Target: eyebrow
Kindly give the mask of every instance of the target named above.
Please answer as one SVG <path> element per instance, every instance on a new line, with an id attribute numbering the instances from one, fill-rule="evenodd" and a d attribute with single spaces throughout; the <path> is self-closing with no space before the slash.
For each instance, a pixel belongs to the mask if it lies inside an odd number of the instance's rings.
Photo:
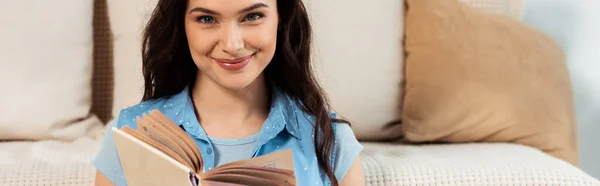
<path id="1" fill-rule="evenodd" d="M 243 9 L 238 12 L 239 14 L 251 11 L 256 9 L 261 8 L 263 7 L 268 8 L 269 6 L 263 3 L 257 3 L 253 5 Z"/>
<path id="2" fill-rule="evenodd" d="M 218 16 L 221 15 L 217 12 L 216 11 L 205 8 L 200 7 L 196 7 L 189 11 L 190 14 L 194 12 L 201 12 L 212 15 Z M 264 7 L 268 8 L 269 6 L 263 3 L 257 3 L 253 5 L 238 11 L 239 14 L 247 12 L 260 8 Z"/>

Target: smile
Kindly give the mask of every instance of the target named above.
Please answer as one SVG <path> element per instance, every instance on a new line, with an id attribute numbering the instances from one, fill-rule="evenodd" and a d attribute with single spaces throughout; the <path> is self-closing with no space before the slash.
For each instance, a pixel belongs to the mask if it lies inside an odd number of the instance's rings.
<path id="1" fill-rule="evenodd" d="M 247 65 L 250 61 L 254 54 L 252 54 L 244 57 L 233 59 L 223 59 L 213 58 L 216 63 L 222 68 L 228 71 L 237 71 L 241 69 Z"/>

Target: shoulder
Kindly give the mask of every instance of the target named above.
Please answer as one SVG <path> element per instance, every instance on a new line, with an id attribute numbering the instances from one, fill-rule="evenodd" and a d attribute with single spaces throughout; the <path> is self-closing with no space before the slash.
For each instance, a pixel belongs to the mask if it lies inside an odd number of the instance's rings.
<path id="1" fill-rule="evenodd" d="M 118 119 L 114 119 L 114 120 L 110 122 L 106 128 L 102 145 L 99 151 L 93 160 L 93 164 L 97 170 L 103 174 L 106 178 L 116 185 L 125 185 L 125 179 L 116 148 L 116 145 L 113 139 L 111 129 L 112 127 L 116 127 L 116 123 L 118 122 Z"/>
<path id="2" fill-rule="evenodd" d="M 333 168 L 334 174 L 338 180 L 342 180 L 362 151 L 363 147 L 356 137 L 352 128 L 348 123 L 332 122 L 331 124 L 334 131 L 334 147 L 332 157 Z M 304 128 L 309 127 L 309 131 L 314 127 L 315 123 L 314 117 L 311 115 L 306 113 L 302 113 L 301 118 L 307 118 L 303 120 L 305 122 L 299 122 L 300 128 Z M 334 113 L 329 113 L 330 118 L 335 119 L 337 115 Z"/>
<path id="3" fill-rule="evenodd" d="M 151 111 L 156 109 L 160 109 L 160 105 L 164 105 L 165 99 L 158 99 L 156 100 L 152 100 L 139 103 L 126 108 L 120 110 L 119 114 L 117 117 L 115 126 L 118 128 L 123 128 L 121 127 L 127 126 L 131 127 L 135 129 L 136 118 L 139 117 L 143 116 L 144 113 L 147 113 Z"/>
<path id="4" fill-rule="evenodd" d="M 346 123 L 334 123 L 335 138 L 334 145 L 334 174 L 338 180 L 342 180 L 343 178 L 351 167 L 362 151 L 363 147 L 360 143 L 355 136 L 354 132 L 350 125 Z"/>

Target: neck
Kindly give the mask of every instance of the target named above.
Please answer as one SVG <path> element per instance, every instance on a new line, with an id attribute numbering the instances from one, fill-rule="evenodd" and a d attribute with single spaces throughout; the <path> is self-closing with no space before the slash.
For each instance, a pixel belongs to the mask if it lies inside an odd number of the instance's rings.
<path id="1" fill-rule="evenodd" d="M 249 136 L 258 132 L 266 119 L 269 111 L 269 95 L 267 86 L 263 74 L 248 86 L 242 89 L 234 90 L 226 88 L 221 86 L 205 75 L 199 74 L 192 91 L 192 97 L 200 123 L 205 130 L 210 136 L 220 138 L 236 138 Z"/>

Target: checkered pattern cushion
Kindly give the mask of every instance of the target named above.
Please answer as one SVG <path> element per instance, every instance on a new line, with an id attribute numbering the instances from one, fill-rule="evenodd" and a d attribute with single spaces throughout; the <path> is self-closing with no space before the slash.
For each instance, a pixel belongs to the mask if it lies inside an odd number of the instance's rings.
<path id="1" fill-rule="evenodd" d="M 92 113 L 96 114 L 103 122 L 107 122 L 113 116 L 111 116 L 113 101 L 113 92 L 114 80 L 112 46 L 112 38 L 108 19 L 107 6 L 106 0 L 94 0 L 94 6 L 95 6 L 93 23 L 94 25 L 94 71 L 92 83 L 92 89 L 93 87 L 92 96 L 93 100 L 92 105 Z"/>

